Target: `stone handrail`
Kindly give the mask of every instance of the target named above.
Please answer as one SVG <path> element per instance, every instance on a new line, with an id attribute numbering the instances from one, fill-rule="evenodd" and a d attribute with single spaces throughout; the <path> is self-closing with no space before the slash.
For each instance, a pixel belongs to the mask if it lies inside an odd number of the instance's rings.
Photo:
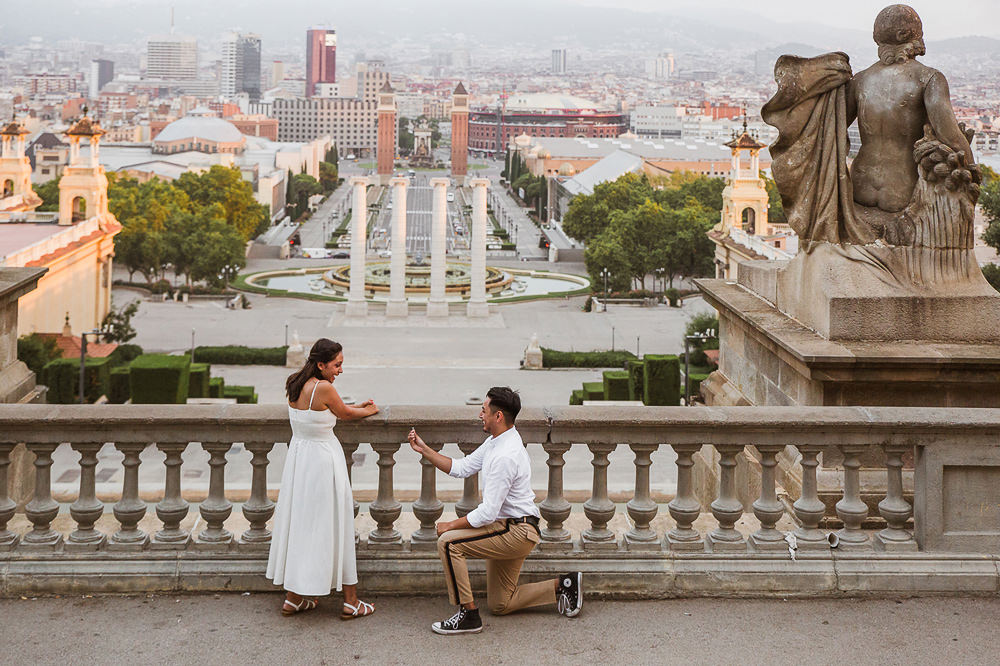
<path id="1" fill-rule="evenodd" d="M 816 494 L 817 458 L 826 447 L 835 447 L 844 457 L 843 497 L 835 508 L 844 527 L 835 533 L 842 549 L 905 551 L 955 549 L 940 535 L 941 491 L 921 465 L 935 457 L 921 452 L 996 446 L 1000 425 L 1000 409 L 824 408 L 705 407 L 696 409 L 663 407 L 556 407 L 523 410 L 516 425 L 528 447 L 541 447 L 548 456 L 547 494 L 539 506 L 543 518 L 542 549 L 573 550 L 576 546 L 564 524 L 572 510 L 563 493 L 562 456 L 573 446 L 587 446 L 592 454 L 593 480 L 591 497 L 582 507 L 590 524 L 577 544 L 584 550 L 663 550 L 716 553 L 781 551 L 787 549 L 786 536 L 774 527 L 786 511 L 776 495 L 776 457 L 793 446 L 800 456 L 803 491 L 793 507 L 798 548 L 830 551 L 829 535 L 819 529 L 825 507 Z M 191 543 L 234 550 L 258 548 L 270 540 L 266 527 L 275 507 L 266 492 L 267 455 L 276 442 L 287 442 L 291 433 L 284 405 L 105 405 L 0 405 L 0 545 L 8 549 L 187 548 Z M 403 509 L 392 487 L 395 458 L 412 426 L 433 446 L 455 443 L 468 455 L 484 438 L 475 407 L 392 406 L 365 420 L 339 423 L 336 430 L 349 461 L 360 443 L 370 443 L 378 456 L 378 496 L 368 509 L 377 526 L 367 537 L 367 547 L 381 549 L 434 547 L 434 524 L 444 511 L 436 491 L 436 473 L 425 460 L 421 473 L 421 494 L 411 509 L 422 525 L 405 544 L 395 524 Z M 49 527 L 59 509 L 51 494 L 52 452 L 64 441 L 81 455 L 80 493 L 69 511 L 79 528 L 66 537 Z M 210 455 L 209 497 L 198 506 L 206 528 L 194 536 L 179 527 L 190 507 L 181 494 L 181 454 L 190 442 L 199 442 Z M 96 454 L 109 441 L 124 455 L 124 482 L 120 501 L 112 508 L 121 528 L 108 539 L 93 527 L 105 510 L 94 494 Z M 222 526 L 233 510 L 225 494 L 225 455 L 238 442 L 253 454 L 251 498 L 241 507 L 251 527 L 236 539 Z M 19 442 L 35 454 L 35 495 L 24 510 L 34 529 L 22 536 L 5 529 L 15 512 L 7 491 L 8 455 Z M 635 491 L 626 508 L 632 526 L 620 544 L 608 524 L 618 510 L 608 496 L 608 455 L 617 447 L 628 445 L 635 454 Z M 671 446 L 677 454 L 677 494 L 667 507 L 677 525 L 662 536 L 649 527 L 659 508 L 650 495 L 650 455 L 660 446 Z M 138 496 L 139 455 L 150 444 L 164 452 L 166 472 L 163 499 L 154 508 L 164 528 L 149 536 L 137 527 L 149 508 Z M 860 458 L 874 449 L 884 451 L 887 493 L 878 509 L 887 526 L 874 536 L 861 528 L 870 511 L 859 495 Z M 703 536 L 692 525 L 705 509 L 692 489 L 693 456 L 707 445 L 719 453 L 718 495 L 708 508 L 719 525 Z M 736 460 L 749 446 L 760 465 L 760 492 L 750 508 L 742 506 L 735 489 Z M 903 456 L 917 449 L 915 494 L 917 541 L 907 528 L 913 509 L 902 493 Z M 477 479 L 469 478 L 455 510 L 462 516 L 478 503 Z M 751 509 L 762 526 L 747 539 L 733 527 L 746 509 Z M 994 552 L 988 538 L 984 552 Z"/>

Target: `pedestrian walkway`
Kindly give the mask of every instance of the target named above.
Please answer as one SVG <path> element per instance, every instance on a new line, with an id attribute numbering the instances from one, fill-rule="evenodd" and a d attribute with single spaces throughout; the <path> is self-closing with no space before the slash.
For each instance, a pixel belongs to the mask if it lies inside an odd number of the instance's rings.
<path id="1" fill-rule="evenodd" d="M 377 612 L 370 618 L 348 622 L 338 621 L 340 597 L 322 599 L 317 610 L 288 618 L 279 614 L 281 594 L 229 594 L 72 597 L 0 600 L 5 663 L 64 664 L 68 658 L 83 664 L 149 663 L 192 664 L 210 660 L 212 664 L 444 664 L 467 663 L 512 664 L 704 664 L 757 663 L 800 666 L 814 664 L 987 664 L 996 662 L 995 624 L 1000 614 L 1000 599 L 767 600 L 687 599 L 656 601 L 601 601 L 587 598 L 580 616 L 570 620 L 547 608 L 500 617 L 481 611 L 485 627 L 479 635 L 441 637 L 430 632 L 430 623 L 452 614 L 445 598 L 365 597 L 363 578 L 359 586 L 362 597 L 375 603 Z"/>

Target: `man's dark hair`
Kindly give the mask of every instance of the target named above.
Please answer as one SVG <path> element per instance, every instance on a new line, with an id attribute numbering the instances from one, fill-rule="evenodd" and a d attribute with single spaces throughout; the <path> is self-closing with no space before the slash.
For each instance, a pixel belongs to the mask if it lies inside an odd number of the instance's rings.
<path id="1" fill-rule="evenodd" d="M 510 425 L 514 424 L 516 418 L 521 408 L 521 401 L 518 392 L 508 387 L 491 387 L 486 395 L 492 411 L 502 411 L 506 420 Z"/>

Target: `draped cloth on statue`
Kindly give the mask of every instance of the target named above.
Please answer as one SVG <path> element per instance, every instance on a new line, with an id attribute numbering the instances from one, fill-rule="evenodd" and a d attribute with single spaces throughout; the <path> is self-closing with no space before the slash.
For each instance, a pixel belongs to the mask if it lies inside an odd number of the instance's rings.
<path id="1" fill-rule="evenodd" d="M 870 227 L 857 219 L 854 208 L 853 189 L 846 162 L 849 146 L 847 132 L 846 87 L 852 76 L 848 55 L 837 52 L 810 58 L 785 55 L 779 58 L 774 69 L 778 90 L 762 109 L 762 119 L 779 130 L 779 138 L 770 148 L 772 174 L 781 194 L 788 223 L 800 238 L 800 247 L 809 252 L 816 241 L 838 244 L 865 244 L 875 241 L 875 234 Z"/>

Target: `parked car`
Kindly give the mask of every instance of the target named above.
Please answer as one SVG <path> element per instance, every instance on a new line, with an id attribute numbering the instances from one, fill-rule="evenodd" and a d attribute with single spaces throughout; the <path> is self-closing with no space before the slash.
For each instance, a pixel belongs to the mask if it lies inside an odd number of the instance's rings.
<path id="1" fill-rule="evenodd" d="M 391 250 L 387 249 L 385 249 L 378 252 L 378 257 L 383 258 L 391 258 L 392 254 Z"/>
<path id="2" fill-rule="evenodd" d="M 449 203 L 455 201 L 455 194 L 452 192 L 448 192 L 447 195 L 447 200 Z"/>
<path id="3" fill-rule="evenodd" d="M 340 251 L 342 252 L 337 252 L 332 255 L 332 258 L 339 259 L 349 258 L 349 256 L 350 256 L 348 252 L 344 252 Z"/>

